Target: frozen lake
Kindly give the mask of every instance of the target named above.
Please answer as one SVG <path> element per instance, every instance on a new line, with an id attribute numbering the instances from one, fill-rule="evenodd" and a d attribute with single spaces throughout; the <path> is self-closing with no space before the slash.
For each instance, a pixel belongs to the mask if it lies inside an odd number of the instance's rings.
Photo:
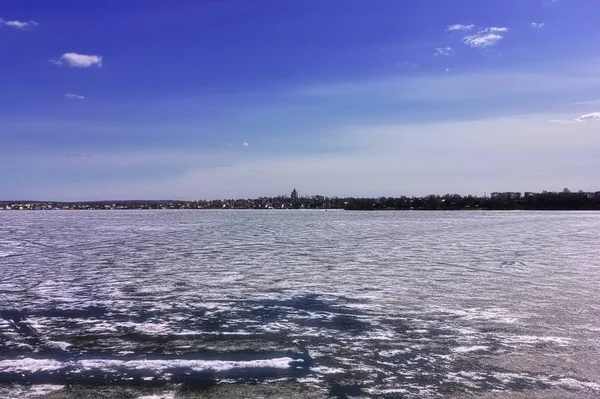
<path id="1" fill-rule="evenodd" d="M 28 212 L 0 211 L 0 397 L 31 397 L 59 395 L 64 386 L 111 387 L 173 399 L 183 390 L 204 390 L 219 384 L 241 388 L 257 382 L 263 387 L 288 385 L 308 397 L 423 398 L 476 396 L 515 397 L 599 397 L 600 389 L 600 212 L 369 212 L 311 211 L 66 211 Z"/>

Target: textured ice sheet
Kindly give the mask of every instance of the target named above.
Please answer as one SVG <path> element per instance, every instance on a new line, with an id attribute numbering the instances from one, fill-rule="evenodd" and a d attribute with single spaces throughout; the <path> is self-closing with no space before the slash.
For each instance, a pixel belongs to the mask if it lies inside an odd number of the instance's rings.
<path id="1" fill-rule="evenodd" d="M 145 385 L 261 382 L 274 385 L 280 379 L 293 380 L 331 396 L 399 397 L 442 397 L 461 393 L 536 392 L 558 389 L 599 396 L 600 297 L 596 286 L 600 278 L 600 213 L 538 212 L 263 212 L 259 211 L 67 212 L 1 212 L 0 221 L 0 383 L 56 387 L 65 383 Z"/>

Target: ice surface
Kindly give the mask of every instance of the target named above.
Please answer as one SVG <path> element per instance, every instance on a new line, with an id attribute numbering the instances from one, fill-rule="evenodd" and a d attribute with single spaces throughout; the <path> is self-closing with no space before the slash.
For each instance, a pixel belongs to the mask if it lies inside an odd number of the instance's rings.
<path id="1" fill-rule="evenodd" d="M 193 377 L 237 384 L 245 372 L 250 380 L 267 384 L 289 378 L 320 390 L 369 397 L 443 397 L 456 392 L 475 395 L 490 391 L 537 390 L 555 387 L 599 396 L 600 312 L 600 213 L 476 212 L 200 212 L 77 212 L 0 212 L 0 383 L 14 383 L 18 398 L 31 396 L 34 391 L 25 385 L 62 387 L 67 380 L 91 384 L 101 382 L 151 384 L 180 382 Z"/>

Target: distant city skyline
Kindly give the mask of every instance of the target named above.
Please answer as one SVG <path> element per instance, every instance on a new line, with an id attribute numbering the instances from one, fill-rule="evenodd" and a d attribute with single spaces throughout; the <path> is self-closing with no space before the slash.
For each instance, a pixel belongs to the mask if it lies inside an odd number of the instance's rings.
<path id="1" fill-rule="evenodd" d="M 36 199 L 0 198 L 0 205 L 4 205 L 22 203 L 79 203 L 83 204 L 88 203 L 109 203 L 113 202 L 152 203 L 163 203 L 177 202 L 181 203 L 233 201 L 259 200 L 268 202 L 274 199 L 287 201 L 291 205 L 300 200 L 309 199 L 342 199 L 346 198 L 365 199 L 408 198 L 418 198 L 437 197 L 441 198 L 450 196 L 471 197 L 483 199 L 494 199 L 502 198 L 510 200 L 521 200 L 533 196 L 547 194 L 569 194 L 582 195 L 586 198 L 596 200 L 600 199 L 600 191 L 571 190 L 567 187 L 562 190 L 544 190 L 540 192 L 530 191 L 519 192 L 513 191 L 494 191 L 490 193 L 483 193 L 483 195 L 462 194 L 454 192 L 442 193 L 431 193 L 421 196 L 402 195 L 394 196 L 378 196 L 376 195 L 359 197 L 331 195 L 324 195 L 320 193 L 300 193 L 295 187 L 290 194 L 281 193 L 276 195 L 262 195 L 254 197 L 223 197 L 186 199 L 182 198 L 165 198 L 161 199 L 157 198 L 152 199 L 148 198 L 106 198 L 99 200 L 95 199 L 83 200 L 74 200 Z"/>
<path id="2" fill-rule="evenodd" d="M 423 210 L 429 211 L 482 210 L 600 210 L 600 192 L 572 192 L 566 188 L 559 192 L 545 192 L 541 193 L 527 192 L 494 192 L 489 196 L 461 196 L 456 194 L 432 195 L 421 197 L 384 197 L 368 198 L 328 197 L 320 195 L 300 196 L 295 188 L 290 195 L 283 195 L 272 197 L 189 200 L 116 200 L 69 202 L 45 201 L 0 201 L 0 211 L 11 211 L 80 210 L 225 210 L 229 209 L 244 210 L 269 210 L 310 209 L 317 210 L 340 209 L 353 211 L 376 210 L 396 210 L 400 211 Z"/>
<path id="3" fill-rule="evenodd" d="M 600 31 L 597 2 L 568 0 L 444 1 L 346 0 L 287 2 L 266 1 L 90 2 L 79 3 L 5 0 L 0 11 L 2 90 L 0 96 L 0 198 L 46 199 L 72 201 L 117 198 L 252 198 L 287 193 L 294 184 L 300 192 L 336 196 L 423 196 L 434 192 L 481 195 L 485 192 L 561 190 L 564 186 L 596 192 L 600 167 Z"/>

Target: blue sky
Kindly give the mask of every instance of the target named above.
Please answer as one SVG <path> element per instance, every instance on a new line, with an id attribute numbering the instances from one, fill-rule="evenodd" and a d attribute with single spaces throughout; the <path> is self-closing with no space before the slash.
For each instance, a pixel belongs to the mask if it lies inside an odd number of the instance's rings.
<path id="1" fill-rule="evenodd" d="M 592 0 L 456 0 L 369 1 L 345 0 L 262 1 L 220 0 L 190 1 L 3 1 L 0 6 L 0 198 L 66 200 L 152 198 L 186 199 L 248 197 L 286 193 L 296 186 L 302 194 L 384 196 L 441 193 L 481 194 L 492 191 L 559 190 L 565 188 L 600 191 L 600 47 L 599 2 Z"/>

